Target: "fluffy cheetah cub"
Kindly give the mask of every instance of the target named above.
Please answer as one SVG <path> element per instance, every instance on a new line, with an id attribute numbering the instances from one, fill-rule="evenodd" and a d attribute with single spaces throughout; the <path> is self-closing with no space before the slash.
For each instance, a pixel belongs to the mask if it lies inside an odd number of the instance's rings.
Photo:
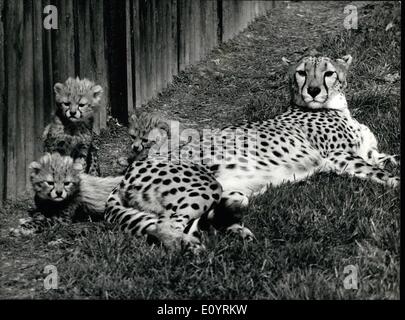
<path id="1" fill-rule="evenodd" d="M 203 248 L 200 231 L 208 229 L 211 225 L 221 230 L 228 229 L 250 240 L 254 235 L 246 228 L 237 228 L 233 221 L 228 222 L 226 217 L 216 217 L 212 210 L 220 200 L 222 189 L 216 180 L 203 168 L 190 164 L 175 165 L 154 161 L 134 162 L 127 170 L 125 176 L 109 177 L 101 178 L 82 173 L 82 165 L 68 156 L 62 156 L 58 153 L 47 153 L 37 162 L 32 162 L 30 166 L 31 174 L 31 181 L 35 194 L 35 203 L 40 212 L 28 219 L 23 219 L 19 227 L 11 230 L 14 235 L 27 235 L 44 231 L 45 229 L 60 223 L 69 223 L 86 219 L 97 220 L 104 218 L 109 222 L 134 235 L 152 235 L 170 249 L 188 248 L 193 252 L 198 252 Z M 181 183 L 189 184 L 186 189 Z M 157 176 L 152 179 L 152 173 Z M 122 195 L 126 197 L 124 202 Z"/>
<path id="2" fill-rule="evenodd" d="M 100 172 L 96 148 L 93 144 L 93 126 L 95 109 L 99 107 L 100 102 L 103 92 L 102 87 L 87 79 L 72 78 L 70 77 L 63 83 L 57 83 L 54 85 L 55 97 L 57 107 L 50 124 L 46 126 L 43 134 L 44 148 L 44 152 L 58 152 L 62 155 L 67 155 L 80 160 L 83 165 L 85 173 L 99 176 Z"/>
<path id="3" fill-rule="evenodd" d="M 134 161 L 143 160 L 151 156 L 159 155 L 162 153 L 166 154 L 170 151 L 169 146 L 173 138 L 175 142 L 177 137 L 173 137 L 173 133 L 170 127 L 171 121 L 165 119 L 158 114 L 143 111 L 132 113 L 129 119 L 128 132 L 132 140 L 130 155 L 128 158 L 122 157 L 117 161 L 123 166 L 127 166 Z M 188 143 L 190 139 L 186 141 L 180 141 L 178 148 L 180 148 Z"/>
<path id="4" fill-rule="evenodd" d="M 19 228 L 10 230 L 16 235 L 23 234 L 27 235 L 41 232 L 45 229 L 57 224 L 69 223 L 88 219 L 93 220 L 102 220 L 105 207 L 105 202 L 112 189 L 121 181 L 122 177 L 113 177 L 101 178 L 82 173 L 83 169 L 80 162 L 74 162 L 70 156 L 62 156 L 58 153 L 47 153 L 37 162 L 35 161 L 30 164 L 30 179 L 35 195 L 34 199 L 37 211 L 33 216 L 27 219 L 21 219 Z"/>
<path id="5" fill-rule="evenodd" d="M 288 181 L 293 182 L 306 178 L 319 171 L 330 171 L 370 180 L 393 187 L 399 185 L 399 177 L 393 175 L 385 169 L 385 164 L 389 162 L 397 164 L 396 157 L 379 152 L 376 138 L 367 126 L 361 124 L 352 117 L 348 108 L 344 92 L 346 85 L 346 76 L 352 60 L 352 56 L 346 56 L 341 59 L 335 59 L 319 56 L 307 56 L 294 63 L 289 63 L 289 73 L 291 93 L 291 106 L 286 112 L 268 120 L 247 123 L 237 127 L 231 126 L 224 128 L 217 137 L 203 137 L 198 141 L 193 141 L 182 149 L 184 155 L 195 154 L 195 162 L 199 162 L 213 173 L 224 189 L 222 197 L 225 205 L 237 197 L 241 206 L 247 205 L 249 196 L 264 192 L 270 184 L 274 186 Z"/>

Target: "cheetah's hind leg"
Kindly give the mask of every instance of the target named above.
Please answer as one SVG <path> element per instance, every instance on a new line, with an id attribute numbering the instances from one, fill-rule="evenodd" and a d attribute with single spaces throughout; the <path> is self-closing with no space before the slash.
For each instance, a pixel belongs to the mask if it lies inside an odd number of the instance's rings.
<path id="1" fill-rule="evenodd" d="M 379 153 L 379 152 L 375 150 L 371 150 L 367 155 L 367 156 L 369 160 L 368 162 L 382 169 L 386 167 L 387 165 L 400 166 L 400 156 L 398 155 L 390 155 L 383 153 Z"/>
<path id="2" fill-rule="evenodd" d="M 202 236 L 199 222 L 201 217 L 190 219 L 188 215 L 184 215 L 179 212 L 166 212 L 160 216 L 157 225 L 156 232 L 154 236 L 161 241 L 166 248 L 171 251 L 183 251 L 192 253 L 193 255 L 197 255 L 206 250 L 206 248 L 202 241 Z"/>
<path id="3" fill-rule="evenodd" d="M 364 179 L 370 179 L 379 183 L 393 187 L 397 187 L 399 185 L 400 179 L 399 177 L 391 174 L 386 170 L 378 167 L 378 166 L 369 164 L 362 158 L 352 153 L 344 153 L 337 151 L 330 154 L 328 158 L 329 169 L 338 173 L 338 174 L 342 174 L 346 173 L 352 176 L 358 177 Z"/>

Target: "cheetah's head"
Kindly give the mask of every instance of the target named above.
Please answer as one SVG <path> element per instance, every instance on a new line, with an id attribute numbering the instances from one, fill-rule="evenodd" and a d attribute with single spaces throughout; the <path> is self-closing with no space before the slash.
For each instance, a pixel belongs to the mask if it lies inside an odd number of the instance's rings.
<path id="1" fill-rule="evenodd" d="M 347 85 L 346 78 L 349 67 L 353 59 L 349 54 L 339 59 L 333 59 L 321 56 L 307 56 L 302 58 L 296 63 L 291 63 L 286 59 L 282 60 L 289 65 L 289 72 L 291 95 L 292 102 L 296 105 L 313 109 L 326 108 L 331 109 L 342 110 L 347 108 L 347 102 L 344 94 L 344 90 Z"/>
<path id="2" fill-rule="evenodd" d="M 30 171 L 30 180 L 36 195 L 42 199 L 56 202 L 60 202 L 65 200 L 77 193 L 79 189 L 80 179 L 79 175 L 82 170 L 82 165 L 79 163 L 75 163 L 71 157 L 67 156 L 62 156 L 58 153 L 47 153 L 40 158 L 39 162 L 32 162 L 29 167 Z"/>
<path id="3" fill-rule="evenodd" d="M 70 77 L 63 83 L 57 83 L 54 85 L 55 97 L 58 108 L 58 115 L 71 122 L 87 121 L 93 117 L 95 109 L 99 106 L 103 92 L 102 87 L 93 83 L 93 82 L 87 79 L 80 79 L 79 77 L 75 78 Z"/>
<path id="4" fill-rule="evenodd" d="M 129 120 L 129 134 L 132 140 L 132 145 L 131 147 L 133 152 L 138 153 L 156 143 L 160 144 L 169 134 L 170 129 L 169 124 L 165 121 L 158 115 L 145 112 L 141 112 L 132 114 Z"/>

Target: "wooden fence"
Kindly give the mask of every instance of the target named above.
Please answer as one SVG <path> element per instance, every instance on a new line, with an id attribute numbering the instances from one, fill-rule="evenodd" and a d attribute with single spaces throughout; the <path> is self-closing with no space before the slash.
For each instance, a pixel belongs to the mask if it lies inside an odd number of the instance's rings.
<path id="1" fill-rule="evenodd" d="M 49 122 L 54 106 L 53 83 L 65 81 L 68 76 L 87 77 L 102 85 L 105 90 L 104 105 L 96 119 L 95 132 L 105 127 L 108 113 L 125 124 L 134 107 L 140 107 L 167 86 L 178 72 L 199 60 L 221 42 L 229 39 L 244 28 L 256 17 L 263 14 L 274 5 L 274 1 L 200 0 L 0 0 L 0 193 L 0 200 L 11 199 L 25 193 L 29 182 L 27 169 L 30 162 L 39 157 L 42 151 L 41 135 L 45 124 Z M 44 8 L 49 5 L 57 9 L 57 29 L 46 29 L 43 23 L 49 12 L 44 12 Z"/>

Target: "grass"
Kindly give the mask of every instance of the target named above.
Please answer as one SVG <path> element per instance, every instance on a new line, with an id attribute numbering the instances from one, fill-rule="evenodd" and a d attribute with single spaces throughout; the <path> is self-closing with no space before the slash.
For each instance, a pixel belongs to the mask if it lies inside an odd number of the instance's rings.
<path id="1" fill-rule="evenodd" d="M 303 182 L 272 188 L 262 196 L 253 199 L 244 213 L 246 225 L 254 231 L 258 241 L 247 244 L 229 236 L 210 237 L 207 252 L 198 257 L 191 258 L 176 254 L 169 254 L 159 247 L 146 244 L 143 240 L 126 236 L 102 224 L 76 224 L 70 228 L 62 227 L 34 237 L 18 239 L 8 237 L 7 230 L 23 216 L 32 202 L 30 197 L 19 202 L 7 203 L 0 211 L 0 237 L 1 257 L 0 298 L 107 299 L 394 299 L 399 299 L 400 247 L 400 203 L 399 190 L 392 190 L 371 182 L 330 174 L 319 174 Z M 257 21 L 244 32 L 209 55 L 206 60 L 180 74 L 166 91 L 144 108 L 158 110 L 193 126 L 220 126 L 233 121 L 262 119 L 283 111 L 289 101 L 285 71 L 280 62 L 283 55 L 293 58 L 302 54 L 306 47 L 315 47 L 321 52 L 336 57 L 349 53 L 355 58 L 349 79 L 348 97 L 350 109 L 356 118 L 370 127 L 377 136 L 382 150 L 389 153 L 400 153 L 400 104 L 399 81 L 393 82 L 391 77 L 400 71 L 400 41 L 399 4 L 359 3 L 359 29 L 349 31 L 342 28 L 344 3 L 323 3 L 291 2 L 289 8 L 279 8 Z M 113 174 L 116 168 L 112 164 L 122 150 L 122 142 L 128 139 L 125 129 L 113 124 L 100 138 L 104 174 Z M 60 278 L 58 290 L 43 290 L 43 268 L 50 263 L 57 266 Z M 356 291 L 343 289 L 344 267 L 351 264 L 358 268 L 359 287 Z M 395 27 L 384 31 L 391 20 Z M 56 239 L 62 239 L 62 244 L 54 245 Z"/>

